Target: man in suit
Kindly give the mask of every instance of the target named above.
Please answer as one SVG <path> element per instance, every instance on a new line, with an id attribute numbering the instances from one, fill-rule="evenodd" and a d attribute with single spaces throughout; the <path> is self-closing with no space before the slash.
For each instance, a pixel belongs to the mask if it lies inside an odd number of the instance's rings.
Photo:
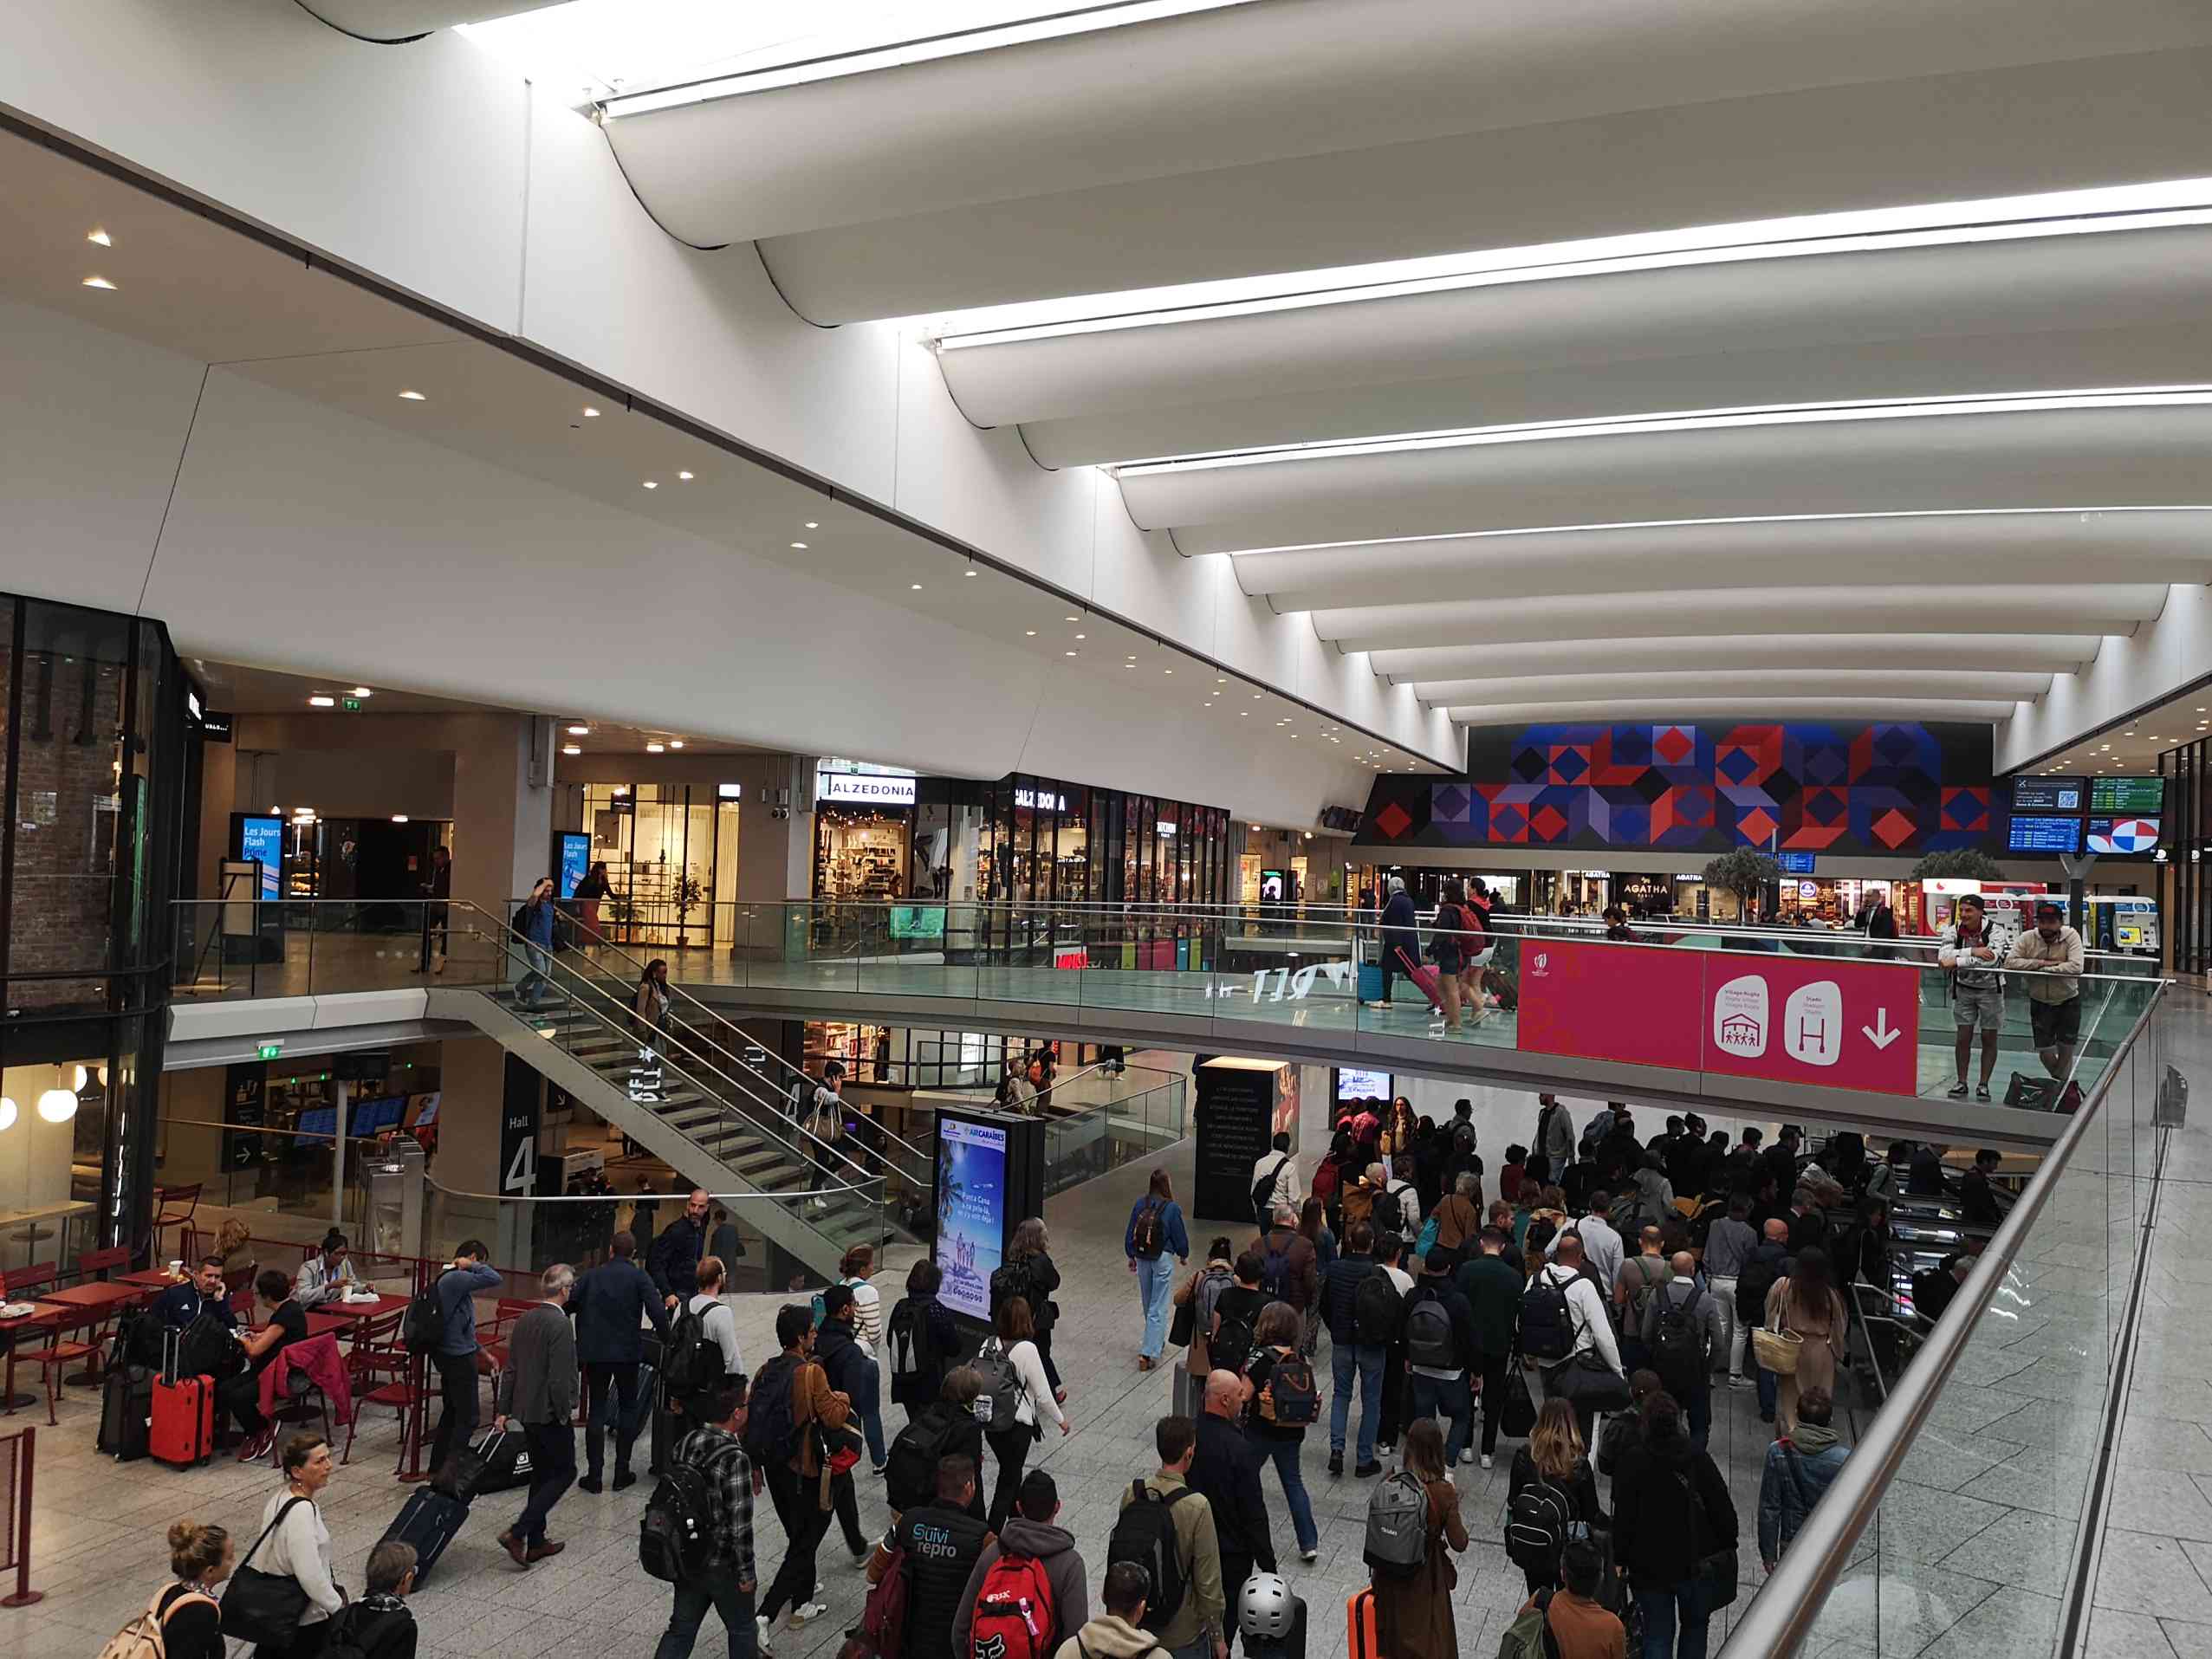
<path id="1" fill-rule="evenodd" d="M 641 1420 L 640 1367 L 644 1356 L 642 1322 L 647 1319 L 665 1343 L 670 1332 L 664 1299 L 648 1276 L 635 1262 L 635 1241 L 628 1231 L 614 1234 L 609 1260 L 579 1277 L 568 1309 L 574 1319 L 577 1355 L 584 1371 L 589 1405 L 586 1437 L 587 1474 L 579 1487 L 588 1494 L 601 1492 L 610 1389 L 615 1397 L 615 1490 L 622 1490 L 636 1482 L 630 1461 Z"/>
<path id="2" fill-rule="evenodd" d="M 1233 1601 L 1253 1571 L 1277 1572 L 1270 1525 L 1258 1474 L 1258 1464 L 1239 1424 L 1248 1384 L 1235 1372 L 1216 1369 L 1206 1380 L 1202 1413 L 1196 1418 L 1197 1447 L 1187 1477 L 1190 1487 L 1204 1496 L 1212 1511 L 1218 1545 L 1223 1593 Z M 1233 1641 L 1236 1628 L 1234 1617 L 1227 1621 L 1226 1636 Z"/>
<path id="3" fill-rule="evenodd" d="M 553 1507 L 576 1476 L 572 1422 L 577 1392 L 576 1338 L 567 1307 L 576 1278 L 567 1264 L 555 1264 L 540 1276 L 545 1299 L 517 1320 L 509 1338 L 509 1364 L 499 1382 L 496 1428 L 504 1430 L 511 1420 L 521 1423 L 528 1445 L 532 1476 L 525 1507 L 516 1524 L 496 1539 L 519 1567 L 561 1553 L 566 1544 L 547 1536 L 547 1523 Z"/>

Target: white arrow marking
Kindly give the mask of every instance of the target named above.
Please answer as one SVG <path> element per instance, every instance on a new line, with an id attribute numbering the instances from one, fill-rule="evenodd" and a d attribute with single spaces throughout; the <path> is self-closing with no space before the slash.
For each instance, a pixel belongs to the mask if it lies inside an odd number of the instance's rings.
<path id="1" fill-rule="evenodd" d="M 1877 1023 L 1872 1027 L 1862 1026 L 1862 1031 L 1874 1044 L 1878 1050 L 1884 1050 L 1904 1034 L 1900 1028 L 1892 1028 L 1888 1026 L 1885 1008 L 1878 1008 Z"/>

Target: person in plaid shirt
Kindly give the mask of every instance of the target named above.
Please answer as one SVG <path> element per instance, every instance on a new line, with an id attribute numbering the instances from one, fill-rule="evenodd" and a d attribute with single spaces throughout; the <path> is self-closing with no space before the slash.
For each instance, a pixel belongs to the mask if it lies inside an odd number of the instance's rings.
<path id="1" fill-rule="evenodd" d="M 755 1659 L 757 1628 L 754 1610 L 756 1584 L 753 1539 L 754 1472 L 739 1443 L 747 1416 L 747 1381 L 739 1376 L 717 1389 L 705 1406 L 708 1422 L 684 1437 L 674 1454 L 679 1461 L 708 1471 L 711 1494 L 711 1551 L 700 1581 L 676 1585 L 671 1618 L 655 1650 L 654 1659 L 687 1659 L 710 1604 L 725 1624 L 730 1659 Z"/>

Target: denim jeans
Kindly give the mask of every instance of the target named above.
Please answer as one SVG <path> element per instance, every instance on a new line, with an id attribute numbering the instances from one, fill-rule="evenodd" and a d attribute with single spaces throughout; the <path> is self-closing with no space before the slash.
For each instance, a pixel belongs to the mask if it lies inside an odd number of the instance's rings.
<path id="1" fill-rule="evenodd" d="M 1301 1552 L 1318 1547 L 1318 1534 L 1309 1495 L 1303 1481 L 1301 1461 L 1303 1442 L 1301 1439 L 1263 1440 L 1257 1442 L 1261 1456 L 1274 1466 L 1279 1476 L 1294 1524 L 1298 1546 Z"/>
<path id="2" fill-rule="evenodd" d="M 551 988 L 548 974 L 550 964 L 549 954 L 544 948 L 527 943 L 523 947 L 526 956 L 527 968 L 516 982 L 515 994 L 517 1001 L 535 1005 L 540 995 Z"/>
<path id="3" fill-rule="evenodd" d="M 1779 1379 L 1776 1374 L 1757 1364 L 1755 1360 L 1757 1397 L 1762 1420 L 1773 1422 L 1776 1412 L 1779 1390 Z"/>
<path id="4" fill-rule="evenodd" d="M 867 1366 L 863 1376 L 855 1381 L 851 1404 L 855 1414 L 860 1416 L 871 1466 L 880 1469 L 885 1461 L 886 1454 L 880 1405 L 881 1369 L 879 1363 Z"/>
<path id="5" fill-rule="evenodd" d="M 1635 1589 L 1633 1597 L 1644 1616 L 1645 1627 L 1641 1659 L 1706 1659 L 1709 1617 L 1702 1587 L 1695 1578 L 1679 1584 L 1658 1590 Z"/>
<path id="6" fill-rule="evenodd" d="M 671 1621 L 654 1651 L 653 1659 L 688 1659 L 710 1605 L 719 1616 L 726 1629 L 730 1659 L 755 1659 L 756 1634 L 754 1592 L 738 1591 L 733 1570 L 714 1569 L 701 1584 L 677 1585 Z"/>
<path id="7" fill-rule="evenodd" d="M 1383 1371 L 1386 1351 L 1382 1345 L 1332 1342 L 1333 1388 L 1330 1420 L 1330 1445 L 1333 1455 L 1344 1451 L 1353 1376 L 1359 1377 L 1361 1402 L 1357 1461 L 1363 1465 L 1375 1461 L 1376 1438 L 1380 1419 Z"/>
<path id="8" fill-rule="evenodd" d="M 1177 1264 L 1173 1257 L 1164 1253 L 1156 1260 L 1135 1259 L 1136 1279 L 1145 1317 L 1145 1331 L 1140 1352 L 1147 1358 L 1158 1360 L 1164 1347 L 1173 1275 Z"/>
<path id="9" fill-rule="evenodd" d="M 1407 1423 L 1441 1413 L 1448 1421 L 1445 1451 L 1447 1467 L 1453 1465 L 1466 1448 L 1470 1436 L 1472 1402 L 1465 1374 L 1453 1379 L 1438 1379 L 1411 1371 L 1408 1375 L 1411 1405 Z"/>
<path id="10" fill-rule="evenodd" d="M 1706 1450 L 1708 1445 L 1712 1417 L 1712 1390 L 1709 1384 L 1690 1391 L 1680 1402 L 1686 1417 L 1691 1444 L 1699 1451 Z"/>

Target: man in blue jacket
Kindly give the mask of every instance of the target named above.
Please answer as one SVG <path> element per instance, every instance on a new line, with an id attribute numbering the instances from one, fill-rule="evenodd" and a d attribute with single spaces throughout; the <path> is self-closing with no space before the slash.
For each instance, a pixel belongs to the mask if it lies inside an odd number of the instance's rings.
<path id="1" fill-rule="evenodd" d="M 1770 1575 L 1817 1503 L 1841 1470 L 1850 1454 L 1832 1429 L 1833 1400 L 1828 1390 L 1814 1386 L 1800 1396 L 1797 1426 L 1789 1436 L 1772 1442 L 1767 1453 L 1759 1495 L 1757 1527 L 1759 1551 L 1764 1568 Z"/>
<path id="2" fill-rule="evenodd" d="M 586 1441 L 587 1474 L 578 1485 L 587 1494 L 601 1492 L 607 1410 L 611 1386 L 615 1398 L 615 1491 L 636 1483 L 631 1466 L 632 1449 L 641 1422 L 639 1369 L 644 1356 L 642 1323 L 648 1319 L 665 1344 L 670 1330 L 664 1297 L 634 1259 L 636 1241 L 628 1231 L 619 1231 L 613 1235 L 610 1259 L 579 1277 L 568 1307 L 575 1322 L 577 1354 L 584 1373 L 588 1406 Z"/>
<path id="3" fill-rule="evenodd" d="M 443 1320 L 443 1336 L 431 1358 L 439 1377 L 443 1410 L 431 1448 L 431 1467 L 434 1472 L 443 1468 L 451 1450 L 468 1443 L 479 1422 L 478 1342 L 473 1297 L 481 1292 L 496 1291 L 503 1282 L 499 1271 L 488 1264 L 489 1247 L 477 1239 L 464 1241 L 434 1285 Z"/>
<path id="4" fill-rule="evenodd" d="M 201 1260 L 192 1278 L 162 1292 L 151 1306 L 153 1317 L 158 1325 L 181 1331 L 190 1326 L 204 1312 L 211 1314 L 226 1328 L 236 1330 L 237 1320 L 225 1293 L 223 1257 L 216 1255 Z"/>
<path id="5" fill-rule="evenodd" d="M 1402 877 L 1391 876 L 1388 883 L 1390 897 L 1380 915 L 1382 995 L 1376 1007 L 1390 1008 L 1394 975 L 1407 975 L 1421 962 L 1417 911 Z"/>

